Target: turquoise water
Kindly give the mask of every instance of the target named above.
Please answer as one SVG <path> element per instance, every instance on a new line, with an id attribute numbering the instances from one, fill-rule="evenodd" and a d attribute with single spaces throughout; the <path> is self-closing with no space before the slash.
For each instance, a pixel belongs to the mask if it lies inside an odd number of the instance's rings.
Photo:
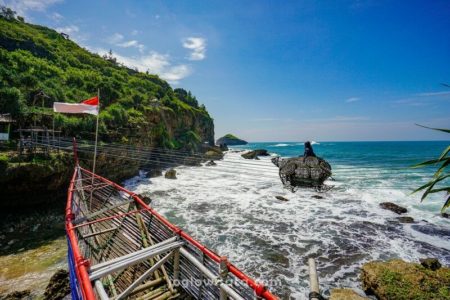
<path id="1" fill-rule="evenodd" d="M 421 203 L 419 194 L 410 195 L 414 189 L 427 181 L 434 173 L 435 168 L 417 169 L 408 168 L 413 164 L 437 157 L 450 142 L 322 142 L 313 145 L 316 154 L 328 160 L 332 166 L 333 179 L 325 182 L 332 190 L 320 193 L 312 189 L 300 189 L 294 192 L 281 186 L 277 168 L 271 163 L 271 157 L 262 157 L 258 160 L 247 160 L 241 157 L 242 151 L 260 148 L 267 149 L 271 154 L 286 157 L 303 155 L 303 143 L 277 143 L 251 143 L 245 146 L 233 147 L 214 167 L 177 167 L 177 180 L 170 180 L 160 177 L 150 179 L 140 176 L 127 181 L 126 185 L 135 192 L 147 194 L 153 199 L 152 206 L 166 217 L 212 249 L 227 257 L 240 268 L 251 276 L 264 282 L 272 282 L 269 288 L 283 299 L 306 299 L 309 290 L 307 260 L 310 256 L 316 258 L 321 287 L 326 296 L 333 287 L 350 287 L 358 290 L 362 288 L 359 281 L 360 267 L 368 261 L 396 258 L 416 262 L 425 257 L 437 257 L 445 265 L 450 265 L 450 220 L 441 217 L 439 212 L 444 200 L 444 194 L 435 194 Z M 415 223 L 407 224 L 399 222 L 397 214 L 380 208 L 379 204 L 386 201 L 393 202 L 406 208 L 408 212 L 402 216 L 414 217 Z M 276 196 L 286 197 L 289 201 L 279 201 Z"/>
<path id="2" fill-rule="evenodd" d="M 413 165 L 428 160 L 437 158 L 446 148 L 450 143 L 449 141 L 407 141 L 403 142 L 313 142 L 313 147 L 316 154 L 330 162 L 333 168 L 333 178 L 338 182 L 347 186 L 354 185 L 363 188 L 379 188 L 388 187 L 413 190 L 428 180 L 434 173 L 436 169 L 431 167 L 416 169 L 409 168 Z M 267 149 L 271 154 L 286 157 L 293 157 L 303 155 L 304 147 L 302 142 L 262 142 L 260 143 L 250 143 L 246 145 L 230 147 L 234 149 Z"/>

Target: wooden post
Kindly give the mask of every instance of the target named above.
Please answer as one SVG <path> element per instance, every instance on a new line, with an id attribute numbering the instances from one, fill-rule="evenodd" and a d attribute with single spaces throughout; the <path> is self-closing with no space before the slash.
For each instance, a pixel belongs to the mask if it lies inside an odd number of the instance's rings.
<path id="1" fill-rule="evenodd" d="M 99 117 L 100 113 L 100 92 L 98 88 L 98 92 L 97 95 L 99 103 L 98 103 L 96 124 L 95 141 L 94 151 L 93 166 L 92 173 L 96 174 L 95 173 L 96 161 L 97 152 L 98 134 Z"/>
<path id="2" fill-rule="evenodd" d="M 320 294 L 319 284 L 317 272 L 316 268 L 316 264 L 314 258 L 309 258 L 308 261 L 309 268 L 310 284 L 310 289 L 311 293 L 318 295 Z M 319 300 L 319 298 L 314 296 L 309 298 L 311 300 Z"/>
<path id="3" fill-rule="evenodd" d="M 219 269 L 219 275 L 223 283 L 226 283 L 228 272 L 227 261 L 227 257 L 223 256 L 221 258 L 220 256 Z M 226 300 L 227 298 L 227 293 L 224 289 L 220 288 L 220 300 Z"/>
<path id="4" fill-rule="evenodd" d="M 177 281 L 179 280 L 180 270 L 180 253 L 179 249 L 174 249 L 173 262 L 173 278 L 175 283 L 179 284 Z"/>

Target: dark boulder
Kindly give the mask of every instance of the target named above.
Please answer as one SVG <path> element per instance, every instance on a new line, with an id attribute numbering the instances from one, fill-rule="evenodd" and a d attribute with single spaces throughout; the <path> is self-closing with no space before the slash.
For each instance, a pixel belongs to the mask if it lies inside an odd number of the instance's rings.
<path id="1" fill-rule="evenodd" d="M 312 198 L 317 199 L 324 199 L 324 197 L 319 195 L 313 195 Z"/>
<path id="2" fill-rule="evenodd" d="M 253 150 L 245 153 L 241 155 L 243 158 L 248 159 L 257 159 L 258 156 L 268 156 L 270 155 L 267 150 L 263 149 L 256 149 L 258 150 Z"/>
<path id="3" fill-rule="evenodd" d="M 435 271 L 441 268 L 442 265 L 441 264 L 438 259 L 434 258 L 426 258 L 424 259 L 420 259 L 420 262 L 422 266 L 433 271 Z"/>
<path id="4" fill-rule="evenodd" d="M 325 160 L 319 157 L 314 157 L 311 156 L 307 157 L 295 157 L 283 159 L 279 157 L 272 158 L 271 162 L 279 168 L 279 175 L 283 184 L 288 187 L 322 187 L 325 180 L 329 178 L 332 174 L 330 164 Z"/>
<path id="5" fill-rule="evenodd" d="M 395 218 L 401 223 L 415 223 L 414 219 L 411 217 L 407 216 L 404 216 L 400 217 Z"/>
<path id="6" fill-rule="evenodd" d="M 166 171 L 165 176 L 166 179 L 177 179 L 176 174 L 176 170 L 172 168 L 173 169 L 168 169 L 170 170 Z"/>
<path id="7" fill-rule="evenodd" d="M 52 276 L 46 288 L 44 295 L 44 299 L 53 300 L 58 300 L 63 299 L 66 295 L 70 294 L 69 273 L 65 270 L 60 269 Z"/>
<path id="8" fill-rule="evenodd" d="M 222 152 L 215 151 L 211 150 L 208 150 L 204 155 L 204 159 L 208 161 L 213 160 L 219 160 L 223 158 L 223 156 Z"/>
<path id="9" fill-rule="evenodd" d="M 216 166 L 217 164 L 212 160 L 211 160 L 205 164 L 207 165 L 205 166 Z"/>
<path id="10" fill-rule="evenodd" d="M 384 202 L 379 204 L 381 208 L 388 210 L 389 210 L 398 214 L 402 214 L 407 212 L 407 209 L 391 202 Z"/>
<path id="11" fill-rule="evenodd" d="M 290 200 L 282 196 L 275 196 L 276 199 L 283 201 L 288 201 Z"/>
<path id="12" fill-rule="evenodd" d="M 228 144 L 220 144 L 219 147 L 221 151 L 228 151 L 229 149 L 227 145 Z"/>

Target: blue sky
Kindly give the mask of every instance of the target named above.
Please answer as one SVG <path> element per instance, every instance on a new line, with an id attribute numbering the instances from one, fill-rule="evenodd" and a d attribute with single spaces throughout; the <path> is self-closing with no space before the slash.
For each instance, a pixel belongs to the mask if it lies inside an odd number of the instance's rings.
<path id="1" fill-rule="evenodd" d="M 125 64 L 158 74 L 176 87 L 188 88 L 208 109 L 216 121 L 216 138 L 229 132 L 251 141 L 356 140 L 413 140 L 448 139 L 447 135 L 423 129 L 413 124 L 418 123 L 431 126 L 450 127 L 450 89 L 440 83 L 450 83 L 450 1 L 444 1 L 258 1 L 138 1 L 0 0 L 4 4 L 10 5 L 30 22 L 42 24 L 70 34 L 71 38 L 92 51 L 102 53 L 110 49 Z"/>

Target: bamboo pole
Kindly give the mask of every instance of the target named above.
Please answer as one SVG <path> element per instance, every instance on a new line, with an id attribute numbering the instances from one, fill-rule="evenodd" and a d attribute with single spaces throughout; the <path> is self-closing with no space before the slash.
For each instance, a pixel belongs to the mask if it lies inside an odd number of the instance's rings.
<path id="1" fill-rule="evenodd" d="M 310 284 L 310 288 L 311 294 L 314 294 L 308 299 L 313 300 L 319 300 L 319 297 L 314 296 L 316 295 L 320 295 L 319 283 L 318 278 L 316 267 L 316 263 L 314 259 L 315 258 L 309 258 L 308 261 L 309 268 Z"/>

